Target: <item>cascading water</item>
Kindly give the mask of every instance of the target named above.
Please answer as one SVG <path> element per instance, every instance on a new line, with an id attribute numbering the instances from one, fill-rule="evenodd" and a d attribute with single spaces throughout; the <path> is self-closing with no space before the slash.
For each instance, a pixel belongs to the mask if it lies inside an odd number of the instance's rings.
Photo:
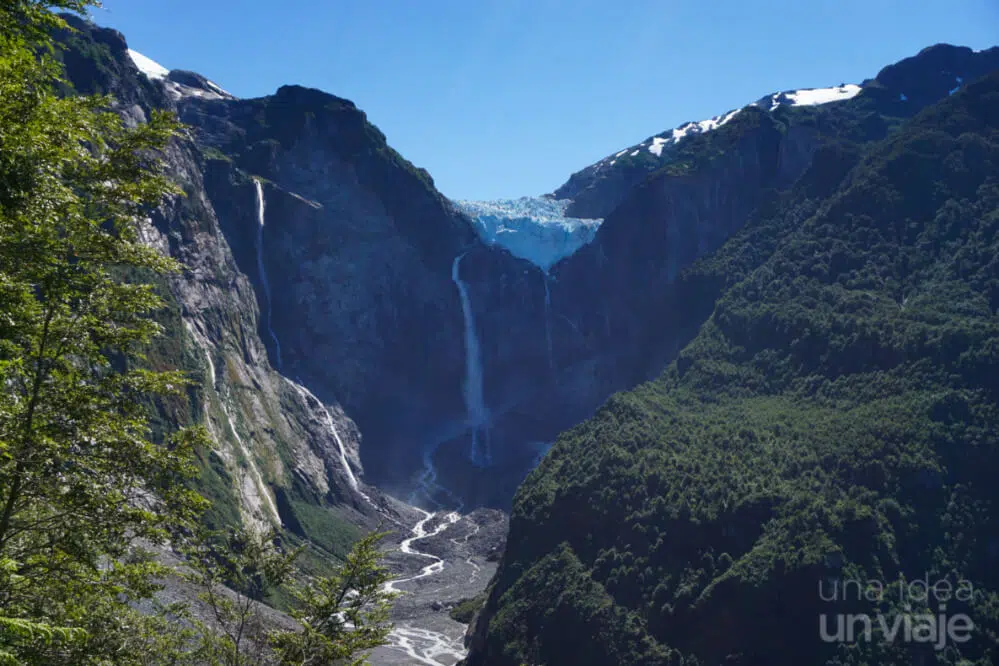
<path id="1" fill-rule="evenodd" d="M 464 391 L 468 424 L 471 430 L 472 442 L 470 453 L 470 459 L 473 464 L 484 467 L 491 465 L 491 455 L 489 448 L 487 423 L 488 415 L 484 400 L 483 382 L 480 347 L 467 286 L 460 278 L 460 266 L 465 254 L 460 254 L 454 261 L 452 268 L 452 279 L 458 289 L 463 313 L 464 325 L 465 359 L 466 373 Z M 485 444 L 480 447 L 480 435 Z"/>
<path id="2" fill-rule="evenodd" d="M 331 414 L 329 410 L 313 393 L 303 386 L 287 379 L 286 380 L 306 401 L 310 398 L 318 404 L 325 417 L 327 427 L 333 436 L 337 444 L 341 464 L 351 489 L 360 496 L 363 500 L 376 509 L 378 508 L 371 498 L 360 489 L 359 483 L 350 466 L 346 453 L 346 449 Z"/>
<path id="3" fill-rule="evenodd" d="M 545 271 L 543 278 L 545 293 L 545 328 L 549 368 L 554 373 L 553 345 L 552 336 L 551 313 L 551 296 L 549 280 L 550 280 L 549 274 Z"/>
<path id="4" fill-rule="evenodd" d="M 280 371 L 282 363 L 280 343 L 272 327 L 272 300 L 270 287 L 263 259 L 263 234 L 265 223 L 265 200 L 263 186 L 260 180 L 255 178 L 254 182 L 256 191 L 258 222 L 256 249 L 258 272 L 266 301 L 264 317 L 266 328 L 275 348 L 275 367 Z"/>

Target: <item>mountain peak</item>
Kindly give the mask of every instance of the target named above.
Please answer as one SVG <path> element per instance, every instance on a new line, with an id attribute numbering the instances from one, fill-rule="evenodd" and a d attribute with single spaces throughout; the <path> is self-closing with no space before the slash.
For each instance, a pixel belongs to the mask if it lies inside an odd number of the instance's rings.
<path id="1" fill-rule="evenodd" d="M 328 107 L 332 106 L 347 110 L 358 110 L 356 105 L 350 100 L 319 89 L 297 84 L 282 85 L 275 93 L 274 97 L 281 101 L 309 107 Z"/>
<path id="2" fill-rule="evenodd" d="M 127 52 L 130 59 L 141 74 L 151 81 L 161 83 L 175 101 L 191 97 L 212 100 L 235 99 L 235 97 L 207 78 L 197 73 L 184 70 L 171 70 L 145 55 L 133 49 L 129 48 Z"/>
<path id="3" fill-rule="evenodd" d="M 994 47 L 983 51 L 975 51 L 968 47 L 940 43 L 925 48 L 915 55 L 883 68 L 878 74 L 874 81 L 900 99 L 914 102 L 921 107 L 939 100 L 956 91 L 965 83 L 981 77 L 991 71 L 999 68 L 999 48 Z"/>
<path id="4" fill-rule="evenodd" d="M 128 53 L 132 61 L 142 74 L 153 80 L 161 80 L 166 78 L 169 74 L 170 70 L 148 57 L 132 49 L 128 49 Z"/>

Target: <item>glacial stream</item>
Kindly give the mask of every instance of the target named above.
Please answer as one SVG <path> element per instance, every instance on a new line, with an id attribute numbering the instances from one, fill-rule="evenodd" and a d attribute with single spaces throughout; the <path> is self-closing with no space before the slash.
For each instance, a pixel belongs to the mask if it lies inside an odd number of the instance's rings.
<path id="1" fill-rule="evenodd" d="M 428 512 L 417 509 L 419 516 L 408 537 L 400 543 L 399 552 L 426 562 L 415 574 L 387 582 L 384 591 L 400 593 L 393 615 L 395 626 L 389 636 L 389 644 L 376 650 L 372 656 L 372 663 L 379 666 L 420 664 L 428 666 L 452 666 L 466 656 L 463 640 L 465 627 L 449 618 L 442 602 L 455 602 L 478 593 L 485 582 L 480 578 L 482 566 L 477 562 L 468 542 L 481 529 L 471 519 L 456 512 Z M 428 542 L 446 533 L 457 529 L 465 529 L 464 535 Z"/>

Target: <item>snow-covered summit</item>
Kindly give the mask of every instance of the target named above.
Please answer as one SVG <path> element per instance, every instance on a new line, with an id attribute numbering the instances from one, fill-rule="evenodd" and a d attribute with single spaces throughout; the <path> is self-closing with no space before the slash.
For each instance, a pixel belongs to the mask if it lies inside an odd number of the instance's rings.
<path id="1" fill-rule="evenodd" d="M 646 152 L 662 160 L 670 147 L 677 145 L 690 136 L 703 134 L 716 130 L 733 120 L 745 107 L 741 107 L 724 114 L 700 121 L 688 122 L 676 128 L 652 137 L 643 142 L 609 156 L 589 167 L 597 171 L 614 166 L 624 156 L 636 157 Z M 778 92 L 746 106 L 757 106 L 772 113 L 782 106 L 813 106 L 848 100 L 856 96 L 863 89 L 859 84 L 846 84 L 829 88 L 804 89 Z"/>
<path id="2" fill-rule="evenodd" d="M 150 58 L 132 49 L 128 49 L 128 53 L 132 61 L 140 71 L 151 80 L 159 80 L 166 79 L 169 74 L 169 70 Z"/>
<path id="3" fill-rule="evenodd" d="M 235 99 L 235 97 L 210 80 L 191 73 L 173 72 L 152 59 L 133 49 L 128 49 L 129 57 L 142 74 L 152 81 L 161 81 L 170 95 L 175 100 L 194 97 L 204 99 Z"/>
<path id="4" fill-rule="evenodd" d="M 861 86 L 854 84 L 846 84 L 835 87 L 829 88 L 804 89 L 774 93 L 769 99 L 769 110 L 773 111 L 782 105 L 795 106 L 814 106 L 852 99 L 862 90 Z M 763 106 L 759 101 L 757 105 Z"/>
<path id="5" fill-rule="evenodd" d="M 486 243 L 500 245 L 516 256 L 530 261 L 546 272 L 561 259 L 572 254 L 581 247 L 592 241 L 603 220 L 566 217 L 565 213 L 570 201 L 541 197 L 520 197 L 522 198 L 491 201 L 455 201 L 456 205 L 473 220 L 480 236 Z"/>
<path id="6" fill-rule="evenodd" d="M 663 147 L 668 144 L 677 144 L 689 135 L 696 134 L 702 134 L 716 129 L 726 124 L 734 118 L 742 109 L 737 109 L 722 116 L 717 116 L 710 119 L 697 122 L 690 122 L 665 134 L 653 138 L 647 150 L 657 156 L 661 156 Z"/>

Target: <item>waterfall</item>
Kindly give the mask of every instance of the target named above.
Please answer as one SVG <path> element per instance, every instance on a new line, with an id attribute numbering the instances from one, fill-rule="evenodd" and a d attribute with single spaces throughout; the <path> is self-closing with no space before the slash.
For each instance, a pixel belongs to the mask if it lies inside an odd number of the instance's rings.
<path id="1" fill-rule="evenodd" d="M 485 427 L 487 423 L 487 411 L 484 401 L 484 396 L 480 346 L 475 326 L 470 297 L 467 286 L 460 278 L 460 264 L 465 255 L 464 253 L 455 258 L 452 268 L 452 279 L 458 289 L 463 313 L 464 325 L 465 358 L 466 374 L 464 385 L 464 393 L 468 424 L 471 429 L 472 441 L 470 456 L 472 463 L 479 466 L 487 466 L 491 464 L 491 455 L 489 451 L 488 433 Z M 480 448 L 480 430 L 485 442 L 485 453 Z"/>
<path id="2" fill-rule="evenodd" d="M 233 418 L 224 399 L 219 394 L 219 401 L 231 434 L 236 441 L 252 478 L 250 493 L 251 499 L 250 504 L 254 503 L 254 495 L 259 494 L 263 499 L 273 517 L 279 525 L 282 523 L 278 509 L 268 490 L 268 486 L 264 480 L 255 461 L 253 454 L 244 442 L 236 430 Z M 247 493 L 247 486 L 246 481 L 250 480 L 246 478 L 241 485 L 243 493 Z"/>
<path id="3" fill-rule="evenodd" d="M 310 403 L 310 398 L 317 403 L 325 418 L 326 426 L 332 435 L 337 445 L 341 465 L 350 486 L 352 490 L 371 506 L 378 509 L 372 499 L 360 489 L 360 485 L 349 463 L 346 452 L 346 448 L 339 434 L 331 413 L 324 403 L 318 399 L 315 395 L 304 386 L 285 378 L 295 391 L 305 400 L 306 404 Z"/>
<path id="4" fill-rule="evenodd" d="M 551 314 L 551 297 L 549 279 L 549 274 L 544 271 L 543 276 L 545 295 L 545 328 L 549 368 L 554 373 L 553 344 L 552 337 Z"/>
<path id="5" fill-rule="evenodd" d="M 272 300 L 270 287 L 263 259 L 263 234 L 265 223 L 265 198 L 261 180 L 254 178 L 257 202 L 258 224 L 256 246 L 257 267 L 266 302 L 265 306 L 264 317 L 266 328 L 275 348 L 275 367 L 280 371 L 282 363 L 280 343 L 272 327 Z"/>

